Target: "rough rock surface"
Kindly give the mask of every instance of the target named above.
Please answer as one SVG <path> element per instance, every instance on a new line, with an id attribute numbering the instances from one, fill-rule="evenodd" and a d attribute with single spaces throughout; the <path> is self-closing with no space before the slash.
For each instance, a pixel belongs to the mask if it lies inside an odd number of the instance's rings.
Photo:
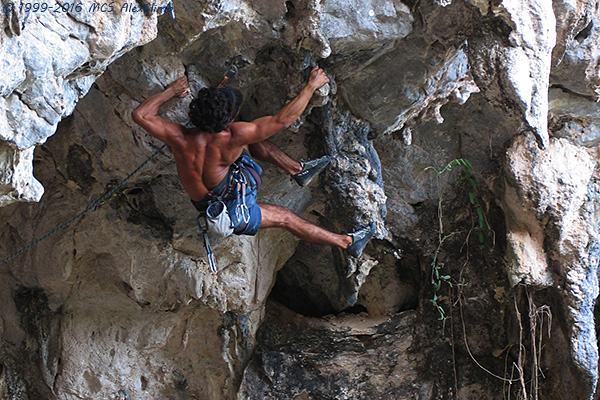
<path id="1" fill-rule="evenodd" d="M 43 193 L 43 188 L 33 176 L 30 165 L 34 146 L 44 143 L 48 137 L 55 133 L 59 121 L 72 113 L 79 99 L 85 95 L 96 78 L 103 73 L 109 64 L 134 47 L 148 42 L 156 37 L 158 12 L 133 12 L 114 3 L 115 10 L 111 12 L 95 8 L 93 3 L 61 3 L 53 1 L 40 3 L 34 8 L 33 3 L 16 3 L 3 0 L 0 23 L 3 33 L 0 37 L 0 62 L 2 73 L 0 77 L 0 108 L 2 112 L 0 120 L 1 157 L 0 161 L 2 178 L 0 190 L 0 206 L 16 200 L 38 201 Z M 159 8 L 165 1 L 160 1 L 155 3 Z"/>
<path id="2" fill-rule="evenodd" d="M 598 166 L 600 139 L 599 1 L 595 0 L 513 1 L 448 0 L 406 1 L 303 0 L 275 1 L 219 0 L 175 1 L 174 14 L 122 9 L 103 12 L 89 7 L 44 13 L 12 8 L 3 0 L 0 26 L 0 168 L 0 252 L 4 258 L 87 209 L 84 215 L 0 267 L 0 399 L 168 399 L 457 398 L 597 398 L 598 356 L 595 318 L 600 254 L 600 195 Z M 333 163 L 310 187 L 301 189 L 276 168 L 266 165 L 260 200 L 284 206 L 339 233 L 375 220 L 378 233 L 358 260 L 328 247 L 298 242 L 291 234 L 277 230 L 213 241 L 219 272 L 211 275 L 195 222 L 196 215 L 177 178 L 171 153 L 132 122 L 131 111 L 145 98 L 185 72 L 193 89 L 219 82 L 232 62 L 240 71 L 230 83 L 246 95 L 240 118 L 247 120 L 275 112 L 301 89 L 313 64 L 322 66 L 331 79 L 292 128 L 270 139 L 296 159 L 330 154 Z M 163 117 L 185 124 L 189 98 L 169 101 L 161 110 Z M 94 201 L 116 186 L 115 194 L 97 207 Z M 121 186 L 117 184 L 141 164 L 141 169 Z"/>
<path id="3" fill-rule="evenodd" d="M 355 399 L 360 398 L 411 398 L 423 396 L 427 399 L 431 392 L 430 385 L 420 380 L 412 365 L 416 356 L 410 352 L 411 340 L 411 327 L 414 322 L 414 311 L 396 314 L 393 318 L 370 318 L 363 315 L 345 315 L 338 318 L 328 318 L 318 319 L 301 316 L 273 303 L 257 335 L 262 346 L 246 369 L 238 399 L 319 398 Z M 373 358 L 382 361 L 373 365 Z"/>

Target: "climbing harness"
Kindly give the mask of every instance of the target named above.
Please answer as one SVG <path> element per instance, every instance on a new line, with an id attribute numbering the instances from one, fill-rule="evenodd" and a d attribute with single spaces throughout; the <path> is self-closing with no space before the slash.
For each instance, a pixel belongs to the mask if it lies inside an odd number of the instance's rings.
<path id="1" fill-rule="evenodd" d="M 106 192 L 97 200 L 92 200 L 82 212 L 77 215 L 46 234 L 30 243 L 14 253 L 0 260 L 0 265 L 5 263 L 28 250 L 48 238 L 59 232 L 78 220 L 91 211 L 95 211 L 109 198 L 118 190 L 133 176 L 143 168 L 147 164 L 168 145 L 164 144 L 159 148 L 142 163 L 132 172 L 119 182 L 111 189 Z"/>

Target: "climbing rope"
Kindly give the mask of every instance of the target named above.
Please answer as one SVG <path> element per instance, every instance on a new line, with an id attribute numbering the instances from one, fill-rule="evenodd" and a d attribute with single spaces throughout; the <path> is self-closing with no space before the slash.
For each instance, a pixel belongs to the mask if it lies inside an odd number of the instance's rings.
<path id="1" fill-rule="evenodd" d="M 147 164 L 168 145 L 164 144 L 159 148 L 132 172 L 111 189 L 106 192 L 97 200 L 92 200 L 82 212 L 41 237 L 35 240 L 9 256 L 1 260 L 0 261 L 0 265 L 5 263 L 35 246 L 41 242 L 59 232 L 78 220 L 91 211 L 96 211 L 98 207 L 114 194 L 119 189 L 133 176 L 143 168 Z"/>

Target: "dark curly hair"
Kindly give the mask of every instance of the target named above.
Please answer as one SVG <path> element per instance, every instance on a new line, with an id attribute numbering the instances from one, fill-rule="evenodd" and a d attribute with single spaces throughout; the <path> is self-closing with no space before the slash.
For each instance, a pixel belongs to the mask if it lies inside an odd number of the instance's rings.
<path id="1" fill-rule="evenodd" d="M 240 91 L 236 89 L 222 88 L 202 88 L 198 93 L 195 99 L 190 103 L 189 110 L 189 117 L 192 123 L 198 128 L 203 131 L 213 133 L 217 133 L 223 130 L 236 118 L 242 103 L 242 95 Z"/>

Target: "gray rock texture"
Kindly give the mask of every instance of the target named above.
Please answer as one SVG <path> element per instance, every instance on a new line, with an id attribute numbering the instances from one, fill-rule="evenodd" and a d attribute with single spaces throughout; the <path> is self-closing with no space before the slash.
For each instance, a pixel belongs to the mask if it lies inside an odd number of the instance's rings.
<path id="1" fill-rule="evenodd" d="M 29 10 L 2 0 L 0 47 L 0 377 L 0 399 L 367 399 L 598 398 L 597 300 L 600 253 L 600 197 L 599 180 L 600 118 L 599 1 L 356 0 L 176 0 L 171 10 L 133 11 L 134 3 L 47 3 L 50 10 Z M 260 201 L 288 207 L 305 218 L 340 233 L 375 221 L 376 235 L 358 260 L 330 247 L 300 242 L 284 230 L 262 230 L 254 237 L 212 238 L 219 271 L 211 274 L 196 222 L 197 215 L 179 182 L 171 151 L 132 122 L 131 111 L 144 99 L 185 73 L 193 90 L 218 84 L 233 63 L 239 72 L 227 85 L 239 88 L 246 97 L 239 118 L 247 120 L 275 113 L 300 91 L 313 65 L 323 67 L 331 82 L 317 92 L 305 112 L 293 126 L 269 139 L 297 160 L 329 154 L 332 164 L 307 188 L 299 188 L 284 172 L 265 164 Z M 160 114 L 171 121 L 186 123 L 190 96 L 165 103 Z"/>
<path id="2" fill-rule="evenodd" d="M 3 72 L 0 77 L 0 107 L 2 111 L 0 127 L 2 179 L 0 191 L 0 204 L 8 204 L 16 200 L 37 201 L 43 193 L 43 188 L 33 176 L 30 165 L 34 146 L 42 144 L 55 132 L 59 121 L 72 113 L 79 99 L 85 95 L 96 78 L 103 73 L 109 64 L 134 47 L 148 42 L 156 37 L 158 12 L 131 12 L 115 3 L 111 3 L 115 9 L 110 11 L 103 2 L 98 9 L 94 3 L 60 3 L 55 1 L 39 3 L 19 3 L 2 1 L 2 13 L 0 23 L 3 33 L 0 37 L 0 64 Z M 162 6 L 165 1 L 158 1 L 155 5 Z"/>

